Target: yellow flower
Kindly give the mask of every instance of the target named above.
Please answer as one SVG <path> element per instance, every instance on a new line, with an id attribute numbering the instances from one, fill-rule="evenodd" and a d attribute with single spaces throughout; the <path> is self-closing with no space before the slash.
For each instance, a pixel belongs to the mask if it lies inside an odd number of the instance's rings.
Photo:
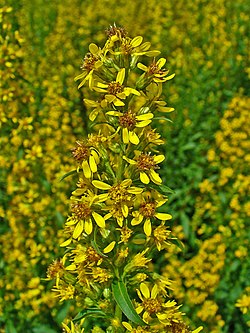
<path id="1" fill-rule="evenodd" d="M 95 148 L 91 147 L 90 147 L 82 141 L 77 141 L 76 143 L 76 147 L 72 149 L 72 154 L 76 161 L 81 164 L 83 171 L 84 175 L 87 179 L 91 178 L 93 173 L 97 172 L 97 166 L 100 161 L 99 156 Z"/>
<path id="2" fill-rule="evenodd" d="M 116 81 L 111 81 L 113 82 L 107 83 L 97 82 L 97 86 L 92 88 L 98 92 L 105 93 L 105 99 L 106 103 L 113 103 L 113 105 L 118 107 L 120 106 L 124 106 L 125 104 L 122 100 L 127 99 L 125 98 L 131 94 L 133 94 L 139 96 L 140 96 L 140 92 L 133 88 L 125 87 L 123 85 L 125 77 L 125 68 L 121 68 L 118 72 L 117 74 Z M 102 106 L 105 107 L 105 103 L 102 103 Z"/>
<path id="3" fill-rule="evenodd" d="M 169 76 L 166 75 L 170 72 L 167 70 L 162 68 L 165 64 L 166 63 L 166 59 L 165 58 L 161 58 L 157 61 L 154 60 L 148 67 L 141 63 L 138 63 L 137 66 L 140 69 L 144 71 L 145 76 L 157 83 L 164 82 L 171 79 L 176 75 L 174 74 L 173 74 Z"/>
<path id="4" fill-rule="evenodd" d="M 150 180 L 154 182 L 155 184 L 159 185 L 163 182 L 159 175 L 159 174 L 154 170 L 159 168 L 157 164 L 162 162 L 165 158 L 164 155 L 157 155 L 153 156 L 149 154 L 145 154 L 141 152 L 140 154 L 136 156 L 134 160 L 130 159 L 125 156 L 123 157 L 129 164 L 134 165 L 139 172 L 139 176 L 142 183 L 147 184 L 149 184 Z"/>
<path id="5" fill-rule="evenodd" d="M 250 311 L 250 295 L 243 294 L 241 298 L 239 299 L 238 300 L 235 305 L 237 307 L 239 307 L 243 314 L 245 314 Z"/>
<path id="6" fill-rule="evenodd" d="M 144 310 L 143 316 L 143 320 L 148 324 L 150 319 L 152 315 L 161 312 L 162 308 L 162 302 L 157 296 L 159 292 L 157 285 L 154 285 L 151 291 L 149 289 L 146 283 L 142 282 L 140 285 L 140 290 L 137 289 L 137 293 L 142 302 L 136 309 L 136 312 L 139 314 L 143 312 Z"/>
<path id="7" fill-rule="evenodd" d="M 146 283 L 142 282 L 140 285 L 140 290 L 137 289 L 137 293 L 142 302 L 136 309 L 137 313 L 140 314 L 143 312 L 142 318 L 148 325 L 153 319 L 158 318 L 159 322 L 167 326 L 170 326 L 172 322 L 177 322 L 181 319 L 182 313 L 178 311 L 180 306 L 176 306 L 176 301 L 173 300 L 165 302 L 163 298 L 160 294 L 160 290 L 156 284 L 152 287 L 151 291 Z"/>
<path id="8" fill-rule="evenodd" d="M 64 332 L 67 333 L 82 333 L 84 332 L 84 328 L 80 329 L 77 324 L 77 326 L 75 326 L 75 325 L 71 320 L 70 325 L 70 327 L 64 323 L 62 323 L 63 329 Z M 80 322 L 80 324 L 83 324 L 84 320 L 83 318 Z"/>
<path id="9" fill-rule="evenodd" d="M 156 208 L 160 207 L 168 200 L 164 199 L 158 202 L 154 201 L 144 201 L 140 206 L 138 211 L 133 212 L 133 216 L 134 216 L 131 222 L 131 226 L 135 226 L 139 224 L 144 220 L 145 220 L 144 224 L 143 229 L 146 235 L 146 236 L 150 236 L 152 232 L 152 228 L 151 221 L 152 218 L 156 218 L 159 220 L 166 221 L 171 219 L 173 217 L 169 214 L 165 213 L 160 213 L 156 212 Z"/>
<path id="10" fill-rule="evenodd" d="M 148 113 L 140 115 L 136 115 L 131 111 L 130 110 L 124 113 L 116 111 L 109 111 L 105 114 L 112 116 L 119 117 L 119 123 L 120 125 L 117 130 L 116 133 L 121 129 L 122 129 L 122 138 L 124 143 L 127 144 L 130 142 L 133 144 L 138 145 L 139 143 L 139 138 L 136 133 L 136 128 L 141 128 L 145 127 L 151 123 L 154 116 L 152 113 Z"/>
<path id="11" fill-rule="evenodd" d="M 77 239 L 81 235 L 84 230 L 88 235 L 92 233 L 93 227 L 93 223 L 92 218 L 100 228 L 105 228 L 105 219 L 98 213 L 94 211 L 92 206 L 95 200 L 96 200 L 96 196 L 95 196 L 89 192 L 89 196 L 84 196 L 71 204 L 72 216 L 67 219 L 66 226 L 74 226 L 72 238 Z"/>
<path id="12" fill-rule="evenodd" d="M 137 253 L 129 262 L 124 268 L 124 272 L 127 273 L 132 270 L 134 270 L 139 267 L 147 267 L 147 265 L 152 259 L 145 257 L 146 252 L 148 252 L 149 248 L 147 248 L 141 252 Z"/>
<path id="13" fill-rule="evenodd" d="M 158 251 L 162 251 L 160 250 L 166 245 L 170 245 L 171 243 L 167 241 L 170 237 L 171 232 L 164 224 L 164 222 L 162 222 L 159 226 L 155 228 L 153 232 L 154 240 L 156 244 Z"/>
<path id="14" fill-rule="evenodd" d="M 152 328 L 150 328 L 150 332 L 147 328 L 140 327 L 142 326 L 138 326 L 135 328 L 133 328 L 130 323 L 126 322 L 123 321 L 122 324 L 129 332 L 134 333 L 147 333 L 152 332 Z"/>
<path id="15" fill-rule="evenodd" d="M 74 297 L 75 292 L 75 288 L 74 286 L 69 284 L 68 286 L 60 286 L 58 285 L 53 288 L 52 291 L 59 293 L 55 296 L 60 298 L 60 302 L 61 302 L 65 300 L 73 299 Z"/>
<path id="16" fill-rule="evenodd" d="M 116 206 L 116 208 L 120 207 L 122 213 L 122 217 L 116 220 L 121 228 L 123 223 L 123 218 L 127 218 L 129 213 L 129 207 L 132 202 L 133 204 L 133 195 L 137 195 L 142 193 L 143 189 L 131 185 L 133 180 L 129 179 L 122 180 L 122 182 L 112 186 L 104 182 L 97 180 L 92 180 L 92 184 L 97 188 L 108 192 L 98 195 L 97 198 L 98 202 L 102 202 L 107 201 L 107 204 L 111 203 L 111 206 Z M 112 215 L 112 213 L 109 213 L 105 216 L 105 220 L 109 219 Z"/>
<path id="17" fill-rule="evenodd" d="M 89 88 L 92 89 L 93 87 L 93 75 L 94 71 L 99 69 L 102 65 L 101 55 L 101 51 L 98 46 L 92 43 L 89 46 L 89 51 L 84 58 L 81 68 L 83 71 L 81 74 L 76 77 L 75 76 L 75 81 L 82 79 L 80 80 L 82 80 L 78 87 L 78 89 L 82 87 L 86 82 L 87 81 L 89 81 Z"/>

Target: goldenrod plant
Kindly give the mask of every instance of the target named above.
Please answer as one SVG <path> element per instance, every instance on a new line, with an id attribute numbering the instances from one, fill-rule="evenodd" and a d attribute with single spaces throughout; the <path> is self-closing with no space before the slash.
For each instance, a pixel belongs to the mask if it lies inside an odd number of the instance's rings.
<path id="1" fill-rule="evenodd" d="M 78 176 L 77 184 L 70 198 L 70 213 L 65 224 L 64 233 L 66 237 L 61 246 L 66 248 L 64 256 L 54 261 L 48 268 L 48 278 L 55 281 L 54 291 L 60 302 L 67 300 L 75 300 L 75 309 L 79 309 L 74 318 L 63 322 L 64 332 L 122 333 L 167 332 L 199 333 L 202 326 L 192 331 L 183 320 L 183 314 L 177 302 L 170 297 L 171 281 L 154 270 L 153 258 L 179 241 L 171 233 L 169 221 L 172 217 L 166 210 L 167 194 L 172 191 L 163 183 L 159 173 L 160 164 L 165 158 L 158 148 L 164 141 L 154 127 L 154 123 L 168 121 L 166 114 L 175 110 L 166 104 L 162 95 L 162 85 L 174 77 L 165 67 L 166 59 L 160 56 L 159 50 L 152 50 L 150 42 L 144 42 L 141 36 L 130 38 L 124 28 L 113 25 L 107 31 L 107 41 L 102 48 L 93 43 L 89 44 L 89 51 L 85 56 L 81 67 L 83 72 L 75 78 L 79 83 L 78 88 L 86 87 L 84 91 L 84 102 L 88 109 L 92 132 L 86 137 L 78 140 L 71 152 L 76 164 L 75 169 L 64 175 L 63 179 L 71 175 Z"/>

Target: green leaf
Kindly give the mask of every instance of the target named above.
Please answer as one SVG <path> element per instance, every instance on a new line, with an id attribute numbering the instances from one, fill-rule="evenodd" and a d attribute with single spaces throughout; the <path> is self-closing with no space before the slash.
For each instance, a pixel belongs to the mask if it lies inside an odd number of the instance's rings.
<path id="1" fill-rule="evenodd" d="M 174 194 L 176 192 L 169 187 L 165 185 L 162 185 L 150 184 L 149 187 L 155 189 L 159 191 L 160 189 L 161 193 L 165 194 L 170 193 Z"/>
<path id="2" fill-rule="evenodd" d="M 91 241 L 91 244 L 95 250 L 100 256 L 104 257 L 108 257 L 108 256 L 101 252 L 98 245 L 97 244 L 96 240 L 97 230 L 99 228 L 95 227 L 94 232 L 94 237 Z"/>
<path id="3" fill-rule="evenodd" d="M 59 324 L 61 324 L 66 317 L 68 312 L 71 305 L 71 303 L 69 302 L 65 302 L 63 306 L 59 309 L 55 317 L 55 321 Z"/>
<path id="4" fill-rule="evenodd" d="M 183 228 L 184 233 L 187 239 L 189 237 L 190 231 L 190 222 L 188 216 L 184 213 L 186 212 L 181 212 L 180 214 L 181 224 Z"/>
<path id="5" fill-rule="evenodd" d="M 147 325 L 137 313 L 132 303 L 127 291 L 125 284 L 121 281 L 115 280 L 112 285 L 112 289 L 114 297 L 116 302 L 119 306 L 122 311 L 126 316 L 126 317 L 134 323 L 143 326 Z"/>
<path id="6" fill-rule="evenodd" d="M 96 317 L 105 317 L 107 316 L 103 311 L 98 308 L 94 308 L 88 308 L 83 310 L 79 312 L 73 320 L 73 322 L 76 322 L 82 319 L 83 318 L 91 315 L 92 316 L 94 315 Z"/>
<path id="7" fill-rule="evenodd" d="M 72 170 L 68 172 L 61 177 L 59 181 L 61 182 L 63 180 L 67 177 L 69 176 L 77 173 L 77 170 L 75 169 L 73 170 Z"/>
<path id="8" fill-rule="evenodd" d="M 169 187 L 165 185 L 160 185 L 159 187 L 162 192 L 165 193 L 172 193 L 172 194 L 176 192 Z"/>
<path id="9" fill-rule="evenodd" d="M 54 331 L 56 330 L 50 328 L 49 326 L 45 325 L 39 325 L 41 326 L 34 327 L 33 332 L 34 333 L 45 333 L 43 332 L 50 333 L 57 333 L 57 331 Z"/>
<path id="10" fill-rule="evenodd" d="M 154 117 L 154 120 L 162 120 L 167 121 L 172 123 L 174 122 L 170 119 L 165 117 Z"/>
<path id="11" fill-rule="evenodd" d="M 17 333 L 17 332 L 12 321 L 10 320 L 8 320 L 6 326 L 6 333 Z"/>
<path id="12" fill-rule="evenodd" d="M 183 243 L 177 238 L 172 238 L 168 240 L 170 241 L 170 242 L 174 244 L 178 247 L 183 251 L 185 247 Z"/>

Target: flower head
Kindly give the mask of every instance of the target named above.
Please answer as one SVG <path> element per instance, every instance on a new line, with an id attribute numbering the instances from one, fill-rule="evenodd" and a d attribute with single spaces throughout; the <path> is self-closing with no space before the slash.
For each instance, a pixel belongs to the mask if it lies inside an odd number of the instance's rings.
<path id="1" fill-rule="evenodd" d="M 152 232 L 152 222 L 155 218 L 156 219 L 164 221 L 171 219 L 172 217 L 170 214 L 157 212 L 157 208 L 162 206 L 167 200 L 168 199 L 157 200 L 159 201 L 150 200 L 146 198 L 146 199 L 142 197 L 141 199 L 142 201 L 140 205 L 138 210 L 133 212 L 133 218 L 131 221 L 131 225 L 134 226 L 138 225 L 142 222 L 144 221 L 144 225 L 143 228 L 146 235 L 146 236 L 150 236 Z"/>
<path id="2" fill-rule="evenodd" d="M 117 220 L 118 224 L 122 227 L 123 219 L 128 217 L 130 206 L 133 205 L 133 199 L 135 195 L 142 193 L 143 189 L 138 187 L 132 186 L 132 179 L 126 179 L 112 186 L 108 184 L 98 180 L 93 180 L 92 183 L 95 188 L 108 192 L 98 195 L 98 202 L 102 202 L 106 201 L 107 204 L 116 208 L 115 210 L 123 214 Z M 105 219 L 109 219 L 112 215 L 111 211 L 105 217 Z"/>
<path id="3" fill-rule="evenodd" d="M 154 170 L 159 169 L 158 163 L 160 163 L 165 159 L 164 155 L 154 155 L 154 156 L 149 153 L 146 153 L 140 152 L 135 156 L 134 160 L 130 159 L 125 156 L 123 157 L 129 164 L 134 165 L 139 175 L 141 182 L 145 184 L 149 184 L 150 180 L 154 182 L 154 183 L 158 185 L 162 183 L 162 180 L 159 175 L 159 174 Z"/>
<path id="4" fill-rule="evenodd" d="M 166 60 L 165 58 L 161 58 L 158 60 L 153 60 L 153 61 L 148 67 L 141 63 L 139 63 L 138 62 L 137 67 L 145 72 L 145 77 L 152 81 L 157 83 L 161 83 L 171 79 L 176 75 L 174 74 L 173 74 L 169 76 L 166 75 L 170 72 L 169 71 L 161 67 L 165 66 Z"/>
<path id="5" fill-rule="evenodd" d="M 89 46 L 89 53 L 86 54 L 83 60 L 83 63 L 81 67 L 82 71 L 82 73 L 76 77 L 75 76 L 75 81 L 80 80 L 82 80 L 80 84 L 79 83 L 78 88 L 81 88 L 88 80 L 90 89 L 92 89 L 93 83 L 93 77 L 94 71 L 98 70 L 102 65 L 101 54 L 100 50 L 98 46 L 92 43 Z"/>
<path id="6" fill-rule="evenodd" d="M 72 154 L 74 158 L 81 166 L 83 170 L 84 175 L 87 179 L 91 178 L 93 173 L 97 172 L 97 166 L 100 161 L 100 159 L 96 149 L 86 144 L 82 141 L 77 141 L 76 144 L 75 148 L 72 149 Z"/>
<path id="7" fill-rule="evenodd" d="M 117 134 L 121 128 L 122 133 L 122 137 L 123 143 L 127 144 L 130 142 L 135 145 L 138 145 L 140 141 L 138 136 L 137 133 L 137 129 L 139 130 L 144 127 L 148 126 L 151 123 L 154 116 L 151 112 L 141 115 L 137 115 L 130 110 L 129 110 L 124 113 L 116 111 L 109 111 L 105 114 L 111 116 L 119 117 L 119 126 L 116 132 Z"/>
<path id="8" fill-rule="evenodd" d="M 125 68 L 121 68 L 118 72 L 115 81 L 108 82 L 110 83 L 97 82 L 97 84 L 93 89 L 98 92 L 106 94 L 104 96 L 104 101 L 102 104 L 103 107 L 108 104 L 112 104 L 116 107 L 120 107 L 125 105 L 126 104 L 122 101 L 124 100 L 131 94 L 135 95 L 140 96 L 140 92 L 133 88 L 125 87 L 123 85 L 125 78 Z"/>

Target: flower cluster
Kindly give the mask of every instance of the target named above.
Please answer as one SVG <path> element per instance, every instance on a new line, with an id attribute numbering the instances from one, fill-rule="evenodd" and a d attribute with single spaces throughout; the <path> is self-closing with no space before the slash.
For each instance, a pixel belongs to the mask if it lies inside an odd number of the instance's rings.
<path id="1" fill-rule="evenodd" d="M 157 274 L 150 267 L 154 253 L 168 248 L 176 239 L 172 236 L 168 221 L 173 217 L 164 209 L 167 199 L 166 193 L 169 189 L 164 185 L 158 172 L 160 163 L 165 159 L 157 147 L 164 142 L 152 126 L 159 112 L 168 112 L 174 110 L 167 107 L 161 95 L 161 84 L 172 78 L 173 74 L 168 76 L 168 70 L 163 68 L 166 62 L 165 58 L 155 59 L 160 52 L 152 49 L 149 42 L 143 42 L 141 35 L 134 38 L 128 37 L 124 29 L 114 25 L 107 30 L 108 39 L 102 48 L 93 43 L 89 44 L 89 51 L 83 60 L 82 73 L 75 80 L 80 80 L 79 89 L 86 84 L 89 89 L 85 93 L 84 101 L 90 111 L 89 116 L 93 129 L 92 133 L 78 141 L 72 151 L 72 156 L 76 163 L 76 168 L 66 175 L 75 174 L 79 177 L 77 185 L 70 198 L 70 213 L 64 227 L 65 241 L 60 245 L 67 248 L 62 260 L 52 263 L 48 270 L 48 278 L 55 281 L 54 290 L 60 301 L 74 299 L 81 310 L 71 323 L 64 323 L 65 332 L 74 332 L 76 322 L 84 319 L 78 328 L 93 332 L 191 332 L 189 328 L 184 324 L 180 307 L 167 293 L 171 285 L 169 280 Z M 139 59 L 147 60 L 148 66 L 142 64 Z M 200 327 L 193 332 L 200 332 Z"/>

